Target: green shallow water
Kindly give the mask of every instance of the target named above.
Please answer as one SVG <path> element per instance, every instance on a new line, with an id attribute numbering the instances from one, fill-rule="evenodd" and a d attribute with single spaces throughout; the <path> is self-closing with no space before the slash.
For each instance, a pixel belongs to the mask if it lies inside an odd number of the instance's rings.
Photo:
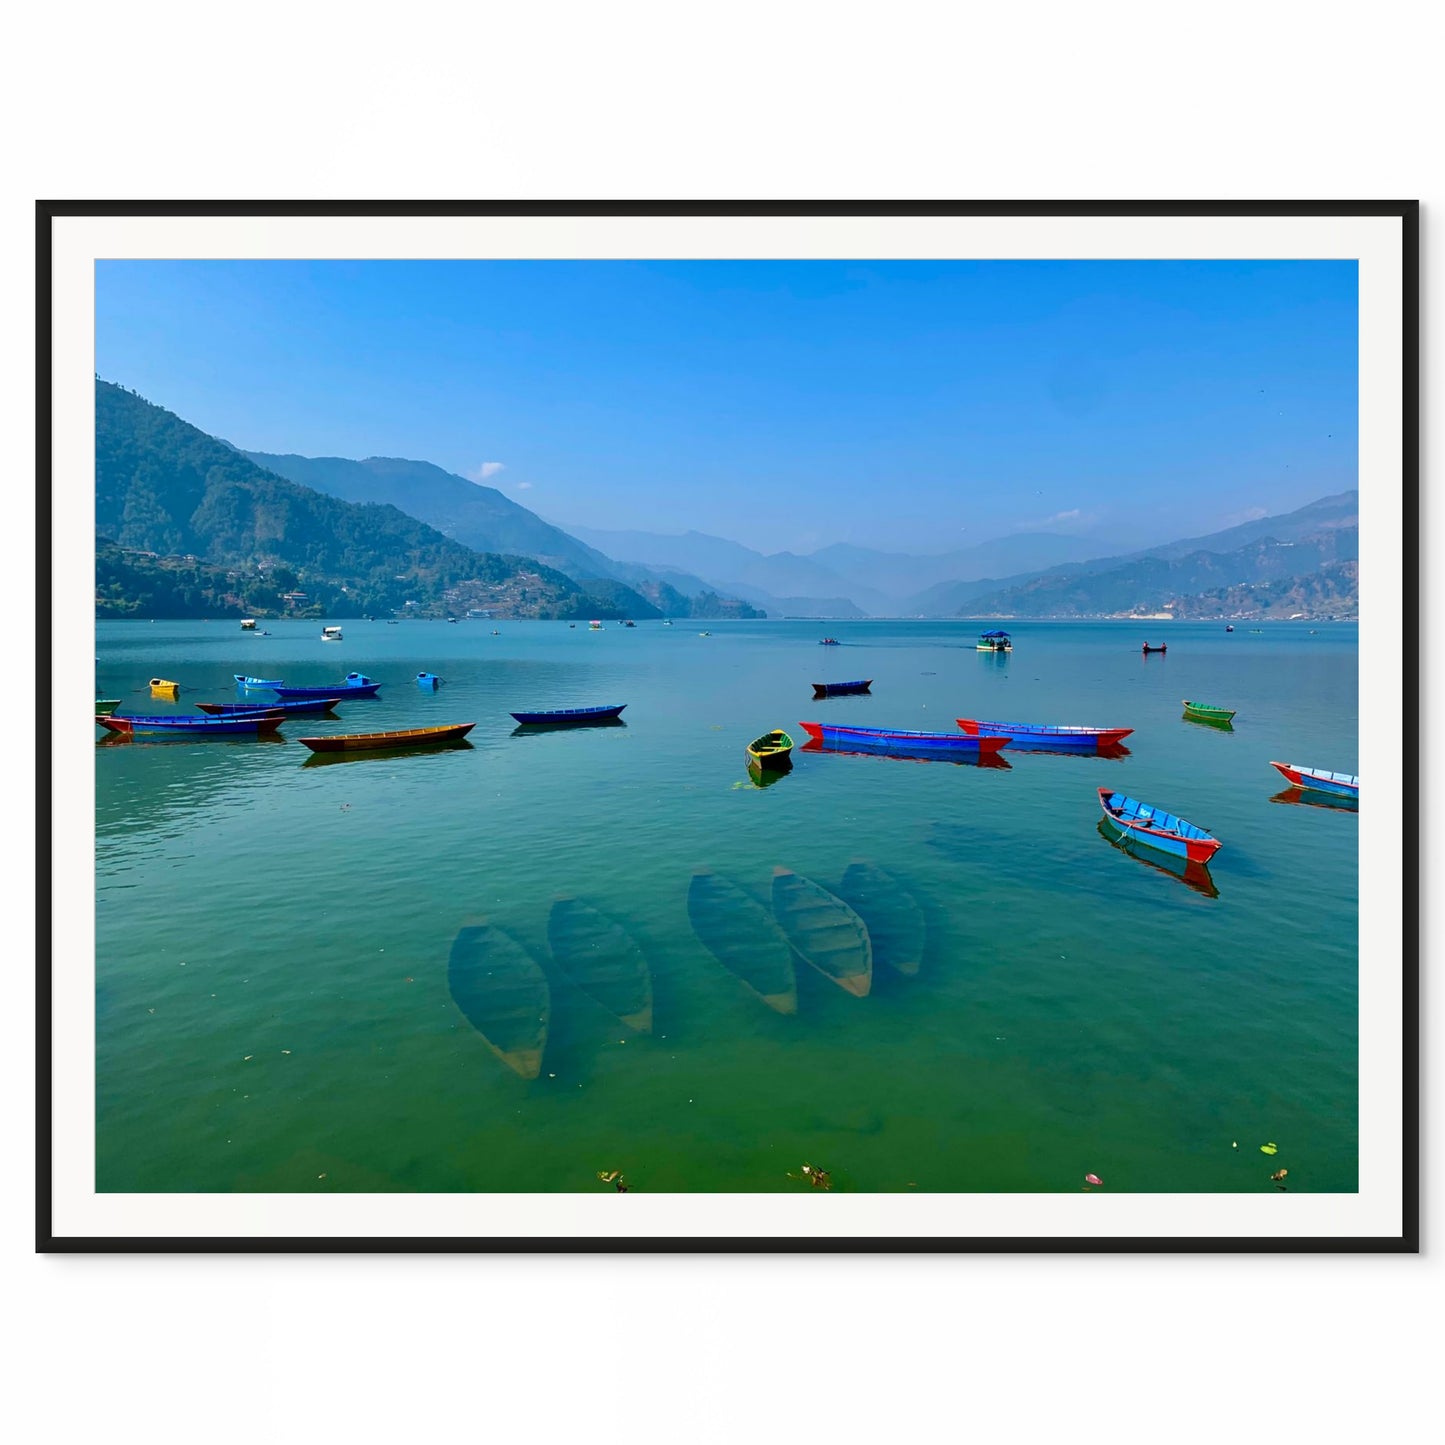
<path id="1" fill-rule="evenodd" d="M 835 1189 L 1072 1192 L 1091 1171 L 1112 1191 L 1265 1191 L 1279 1166 L 1299 1191 L 1357 1188 L 1357 816 L 1271 800 L 1285 788 L 1270 759 L 1357 772 L 1357 628 L 1269 624 L 1258 635 L 1213 624 L 1016 624 L 1011 656 L 977 654 L 970 624 L 875 622 L 586 625 L 346 622 L 344 644 L 321 644 L 318 623 L 277 623 L 256 639 L 225 622 L 98 625 L 96 690 L 132 712 L 190 711 L 194 701 L 234 700 L 237 671 L 318 685 L 357 669 L 384 683 L 381 698 L 282 726 L 287 741 L 111 743 L 97 747 L 97 1187 L 105 1191 L 561 1191 L 599 1189 L 597 1171 L 621 1169 L 634 1190 L 789 1191 L 804 1160 L 831 1169 Z M 857 999 L 800 963 L 796 1016 L 773 1014 L 701 946 L 686 915 L 691 869 L 709 866 L 766 903 L 775 865 L 832 888 L 859 857 L 890 869 L 924 904 L 929 931 L 922 970 L 906 979 L 877 964 L 872 993 Z M 764 730 L 814 719 L 947 732 L 956 716 L 1135 727 L 1124 760 L 1015 753 L 1006 769 L 797 752 L 793 771 L 762 790 L 747 779 L 745 746 Z M 459 928 L 482 917 L 507 930 L 547 968 L 553 1008 L 541 1076 L 526 1082 L 500 1063 L 448 993 L 448 957 Z M 548 954 L 547 913 L 561 894 L 583 899 L 631 931 L 653 974 L 654 1033 L 633 1034 L 571 983 Z M 1101 838 L 1096 788 L 1105 784 L 1170 809 L 1222 838 L 1209 897 Z M 467 749 L 309 765 L 299 735 L 476 721 Z M 514 736 L 510 710 L 626 702 L 626 726 Z M 1233 733 L 1182 721 L 1183 697 L 1238 708 Z M 812 681 L 874 678 L 873 696 L 810 701 Z M 155 673 L 187 687 L 175 709 L 142 690 Z M 1168 637 L 1168 656 L 1141 657 L 1140 642 Z M 449 679 L 434 693 L 415 687 L 421 669 Z"/>

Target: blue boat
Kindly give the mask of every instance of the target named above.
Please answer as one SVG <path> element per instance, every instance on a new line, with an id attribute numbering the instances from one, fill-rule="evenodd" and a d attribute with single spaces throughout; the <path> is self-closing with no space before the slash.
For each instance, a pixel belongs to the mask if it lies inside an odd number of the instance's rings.
<path id="1" fill-rule="evenodd" d="M 566 726 L 602 722 L 617 719 L 627 704 L 620 705 L 510 713 L 519 724 L 530 725 Z"/>
<path id="2" fill-rule="evenodd" d="M 1129 844 L 1138 844 L 1192 863 L 1207 864 L 1222 844 L 1203 829 L 1177 816 L 1102 786 L 1098 791 L 1105 831 L 1111 839 Z"/>
<path id="3" fill-rule="evenodd" d="M 1301 765 L 1272 761 L 1270 765 L 1282 774 L 1294 787 L 1345 798 L 1357 802 L 1359 797 L 1359 776 Z"/>
<path id="4" fill-rule="evenodd" d="M 417 685 L 424 690 L 433 690 L 440 686 L 442 679 L 437 675 L 427 672 L 420 672 L 417 676 Z"/>
<path id="5" fill-rule="evenodd" d="M 202 712 L 215 716 L 228 715 L 233 716 L 237 715 L 280 712 L 286 715 L 317 715 L 331 712 L 340 699 L 334 696 L 310 700 L 296 700 L 266 704 L 262 703 L 201 703 L 196 705 Z"/>
<path id="6" fill-rule="evenodd" d="M 1007 736 L 985 737 L 971 736 L 965 733 L 939 734 L 893 729 L 849 727 L 802 721 L 800 725 L 821 747 L 847 751 L 905 752 L 910 755 L 959 756 L 983 756 L 996 754 L 1011 742 Z"/>
<path id="7" fill-rule="evenodd" d="M 283 679 L 264 679 L 237 674 L 232 676 L 239 687 L 247 689 L 273 689 L 282 685 Z"/>
<path id="8" fill-rule="evenodd" d="M 274 685 L 271 690 L 284 700 L 312 700 L 326 698 L 340 699 L 346 697 L 375 697 L 381 685 L 358 673 L 349 673 L 343 683 L 319 687 L 286 687 Z"/>
<path id="9" fill-rule="evenodd" d="M 201 737 L 232 735 L 267 735 L 275 733 L 285 716 L 277 710 L 267 713 L 259 712 L 239 716 L 207 716 L 195 717 L 187 715 L 147 716 L 96 715 L 95 722 L 115 734 L 125 736 L 154 733 L 176 736 Z"/>
<path id="10" fill-rule="evenodd" d="M 872 679 L 830 683 L 812 683 L 815 699 L 834 696 L 866 694 L 870 693 Z"/>
<path id="11" fill-rule="evenodd" d="M 1123 738 L 1133 733 L 1133 728 L 1099 728 L 1070 725 L 1039 725 L 1005 722 L 996 722 L 965 718 L 955 718 L 956 723 L 965 733 L 976 736 L 1009 736 L 1014 749 L 1093 752 L 1115 749 Z"/>

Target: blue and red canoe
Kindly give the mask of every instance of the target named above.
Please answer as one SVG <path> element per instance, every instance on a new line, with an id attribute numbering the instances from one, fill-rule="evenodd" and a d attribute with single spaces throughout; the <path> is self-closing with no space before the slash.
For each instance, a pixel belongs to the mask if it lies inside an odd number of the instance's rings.
<path id="1" fill-rule="evenodd" d="M 262 714 L 280 712 L 287 716 L 324 714 L 330 712 L 341 699 L 334 696 L 312 700 L 295 700 L 270 704 L 246 703 L 196 703 L 198 710 L 213 716 L 230 716 Z"/>
<path id="2" fill-rule="evenodd" d="M 121 735 L 149 734 L 153 733 L 174 736 L 201 737 L 236 735 L 265 735 L 275 733 L 285 718 L 281 711 L 263 712 L 257 711 L 240 717 L 216 716 L 193 717 L 188 715 L 140 716 L 96 715 L 95 722 L 110 732 Z"/>
<path id="3" fill-rule="evenodd" d="M 801 722 L 800 726 L 821 746 L 846 751 L 907 752 L 914 755 L 925 753 L 944 756 L 994 755 L 1010 743 L 1009 736 L 972 736 L 963 733 L 939 734 L 907 730 L 851 727 L 812 722 Z"/>
<path id="4" fill-rule="evenodd" d="M 274 685 L 270 688 L 283 700 L 313 700 L 329 698 L 338 700 L 344 697 L 375 697 L 381 685 L 358 673 L 349 673 L 343 683 L 319 687 L 290 687 Z"/>
<path id="5" fill-rule="evenodd" d="M 1282 774 L 1293 786 L 1307 790 L 1322 792 L 1357 800 L 1359 796 L 1359 776 L 1273 761 L 1269 764 Z"/>
<path id="6" fill-rule="evenodd" d="M 1141 802 L 1116 791 L 1101 786 L 1098 791 L 1106 834 L 1117 841 L 1136 844 L 1194 863 L 1206 864 L 1221 846 L 1220 841 L 1201 828 L 1159 808 Z"/>
<path id="7" fill-rule="evenodd" d="M 967 735 L 980 737 L 1009 736 L 1013 748 L 1059 751 L 1095 752 L 1114 748 L 1126 737 L 1132 734 L 1133 728 L 1099 728 L 1069 725 L 1041 725 L 956 718 L 956 723 Z"/>

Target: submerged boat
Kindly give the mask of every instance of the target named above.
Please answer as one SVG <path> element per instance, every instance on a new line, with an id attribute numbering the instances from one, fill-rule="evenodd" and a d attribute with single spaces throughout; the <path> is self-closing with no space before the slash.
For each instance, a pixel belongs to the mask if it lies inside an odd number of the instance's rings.
<path id="1" fill-rule="evenodd" d="M 495 1055 L 523 1079 L 536 1079 L 539 1075 L 550 1022 L 550 987 L 541 965 L 521 944 L 495 926 L 482 922 L 462 927 L 454 941 L 448 961 L 448 988 L 459 1009 Z"/>
<path id="2" fill-rule="evenodd" d="M 761 769 L 782 771 L 790 766 L 790 755 L 794 746 L 792 738 L 784 730 L 776 729 L 766 733 L 748 745 L 747 752 L 749 761 Z"/>
<path id="3" fill-rule="evenodd" d="M 283 684 L 283 679 L 266 679 L 237 674 L 233 675 L 236 683 L 241 687 L 247 689 L 274 689 L 279 687 Z"/>
<path id="4" fill-rule="evenodd" d="M 791 946 L 771 913 L 734 883 L 705 869 L 695 870 L 689 888 L 687 904 L 689 918 L 697 937 L 717 960 L 774 1011 L 785 1015 L 797 1012 L 796 979 Z"/>
<path id="5" fill-rule="evenodd" d="M 781 867 L 774 868 L 772 899 L 774 915 L 796 953 L 822 974 L 850 994 L 861 998 L 870 992 L 872 977 L 872 948 L 867 927 L 855 911 L 840 898 L 809 879 Z"/>
<path id="6" fill-rule="evenodd" d="M 1359 795 L 1359 776 L 1274 761 L 1269 764 L 1283 775 L 1289 783 L 1298 788 L 1331 794 L 1357 800 Z"/>
<path id="7" fill-rule="evenodd" d="M 926 945 L 927 927 L 921 903 L 896 878 L 870 862 L 859 860 L 850 864 L 844 873 L 837 894 L 862 919 L 870 937 L 875 963 L 881 961 L 904 976 L 916 976 L 920 970 Z"/>
<path id="8" fill-rule="evenodd" d="M 995 754 L 1010 743 L 1008 735 L 980 737 L 963 733 L 939 734 L 892 729 L 849 727 L 812 722 L 801 722 L 800 726 L 822 747 L 856 751 L 898 751 L 935 753 L 940 755 L 961 754 Z"/>
<path id="9" fill-rule="evenodd" d="M 412 749 L 428 745 L 449 743 L 463 739 L 476 724 L 468 723 L 366 733 L 342 734 L 297 739 L 301 744 L 314 752 L 369 751 L 388 749 Z"/>
<path id="10" fill-rule="evenodd" d="M 627 704 L 547 710 L 528 712 L 514 712 L 510 714 L 520 724 L 531 726 L 561 726 L 585 724 L 617 719 Z"/>
<path id="11" fill-rule="evenodd" d="M 260 685 L 267 686 L 284 700 L 298 700 L 331 697 L 375 697 L 381 685 L 358 673 L 349 673 L 343 683 L 317 687 L 287 687 L 277 683 Z"/>
<path id="12" fill-rule="evenodd" d="M 1132 734 L 1133 728 L 1099 728 L 1071 725 L 1041 725 L 956 718 L 956 722 L 966 735 L 984 737 L 1007 736 L 1013 749 L 1094 752 L 1114 748 L 1123 738 Z"/>
<path id="13" fill-rule="evenodd" d="M 108 715 L 114 712 L 121 704 L 121 699 L 95 699 L 94 715 Z"/>
<path id="14" fill-rule="evenodd" d="M 639 945 L 620 924 L 579 899 L 566 897 L 555 900 L 548 918 L 548 943 L 557 965 L 577 988 L 631 1029 L 646 1033 L 652 1031 L 653 997 L 650 970 Z"/>
<path id="15" fill-rule="evenodd" d="M 996 629 L 980 634 L 976 644 L 976 650 L 988 652 L 1011 652 L 1011 638 L 1008 632 Z"/>
<path id="16" fill-rule="evenodd" d="M 814 700 L 834 696 L 869 694 L 871 688 L 871 679 L 832 683 L 813 683 Z"/>
<path id="17" fill-rule="evenodd" d="M 1193 862 L 1207 863 L 1221 846 L 1219 841 L 1203 829 L 1177 816 L 1107 788 L 1100 788 L 1098 792 L 1106 830 L 1110 836 Z"/>
<path id="18" fill-rule="evenodd" d="M 1231 723 L 1237 711 L 1209 705 L 1183 700 L 1184 714 L 1192 719 L 1214 723 Z"/>
<path id="19" fill-rule="evenodd" d="M 111 732 L 124 735 L 153 734 L 201 737 L 235 735 L 263 735 L 275 733 L 285 716 L 278 712 L 267 713 L 256 712 L 237 717 L 222 717 L 180 715 L 158 716 L 123 716 L 96 714 L 95 722 Z"/>
<path id="20" fill-rule="evenodd" d="M 198 710 L 211 715 L 249 715 L 279 712 L 286 716 L 327 714 L 332 711 L 340 699 L 333 697 L 311 700 L 298 700 L 266 704 L 258 703 L 196 703 Z"/>

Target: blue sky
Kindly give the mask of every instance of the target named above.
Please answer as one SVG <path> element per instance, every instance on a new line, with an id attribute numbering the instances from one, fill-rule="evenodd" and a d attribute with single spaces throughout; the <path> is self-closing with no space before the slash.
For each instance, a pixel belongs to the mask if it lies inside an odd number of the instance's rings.
<path id="1" fill-rule="evenodd" d="M 767 551 L 806 551 L 835 542 L 937 553 L 1020 530 L 1084 532 L 1107 550 L 1194 535 L 1357 486 L 1357 276 L 1353 262 L 290 262 L 115 261 L 97 265 L 96 371 L 247 450 L 423 459 L 489 484 L 559 525 L 716 533 Z"/>

